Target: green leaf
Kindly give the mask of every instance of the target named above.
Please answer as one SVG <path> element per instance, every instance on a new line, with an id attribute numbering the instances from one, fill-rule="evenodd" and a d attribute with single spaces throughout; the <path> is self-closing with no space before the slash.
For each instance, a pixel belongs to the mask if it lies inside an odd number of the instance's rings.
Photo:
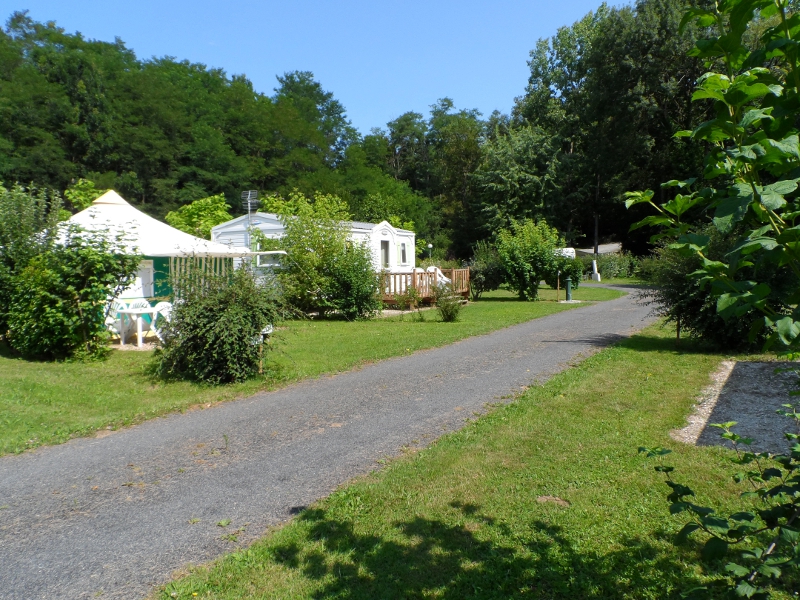
<path id="1" fill-rule="evenodd" d="M 727 91 L 724 95 L 724 102 L 730 106 L 739 107 L 751 102 L 757 99 L 773 93 L 771 89 L 766 85 L 762 83 L 749 84 L 747 81 L 740 82 L 736 81 Z"/>
<path id="2" fill-rule="evenodd" d="M 670 225 L 674 223 L 672 219 L 668 217 L 659 215 L 651 215 L 634 224 L 629 228 L 629 231 L 633 231 L 640 228 L 647 226 L 651 226 Z"/>
<path id="3" fill-rule="evenodd" d="M 686 25 L 695 20 L 700 28 L 710 27 L 716 23 L 716 17 L 714 13 L 710 11 L 698 8 L 689 8 L 683 15 L 679 28 L 681 32 L 685 29 Z"/>
<path id="4" fill-rule="evenodd" d="M 788 316 L 778 320 L 775 324 L 776 330 L 781 341 L 788 346 L 800 335 L 800 328 L 796 322 L 792 318 Z"/>
<path id="5" fill-rule="evenodd" d="M 779 568 L 766 564 L 761 564 L 756 570 L 762 575 L 769 578 L 773 578 L 777 579 L 781 577 L 781 571 Z"/>
<path id="6" fill-rule="evenodd" d="M 730 525 L 727 519 L 713 516 L 706 516 L 701 519 L 701 523 L 705 528 L 713 533 L 720 535 L 726 535 L 730 529 Z"/>
<path id="7" fill-rule="evenodd" d="M 713 221 L 718 230 L 723 233 L 730 232 L 735 224 L 743 219 L 750 204 L 754 200 L 753 190 L 749 185 L 740 183 L 733 186 L 729 189 L 730 196 L 722 201 L 717 207 Z"/>
<path id="8" fill-rule="evenodd" d="M 745 128 L 763 119 L 772 120 L 773 118 L 771 115 L 773 107 L 770 107 L 762 109 L 756 109 L 748 110 L 744 115 L 739 124 L 741 127 Z"/>
<path id="9" fill-rule="evenodd" d="M 769 148 L 771 148 L 783 158 L 791 158 L 800 159 L 800 149 L 798 145 L 799 140 L 797 135 L 791 135 L 780 141 L 769 139 L 765 139 L 761 144 Z"/>
<path id="10" fill-rule="evenodd" d="M 705 544 L 701 553 L 703 560 L 710 561 L 724 557 L 727 552 L 729 544 L 725 541 L 716 537 L 711 537 Z"/>
<path id="11" fill-rule="evenodd" d="M 797 188 L 797 182 L 794 180 L 785 180 L 769 185 L 759 190 L 761 198 L 761 203 L 767 208 L 774 211 L 779 209 L 786 205 L 786 201 L 783 196 L 794 192 Z"/>
<path id="12" fill-rule="evenodd" d="M 661 187 L 666 188 L 672 187 L 676 187 L 683 188 L 688 187 L 694 184 L 697 178 L 690 178 L 686 180 L 671 180 L 661 184 Z"/>
<path id="13" fill-rule="evenodd" d="M 725 566 L 725 570 L 731 573 L 735 577 L 745 577 L 750 574 L 750 570 L 744 566 L 733 563 L 729 563 Z"/>
<path id="14" fill-rule="evenodd" d="M 735 590 L 737 595 L 741 597 L 751 598 L 755 594 L 759 591 L 759 588 L 755 587 L 745 580 L 740 581 Z"/>
<path id="15" fill-rule="evenodd" d="M 780 529 L 780 536 L 782 540 L 790 544 L 794 545 L 800 543 L 800 531 L 794 528 L 787 526 L 782 526 Z"/>
<path id="16" fill-rule="evenodd" d="M 645 203 L 651 203 L 654 193 L 652 190 L 646 190 L 644 191 L 640 191 L 626 192 L 624 195 L 626 199 L 625 203 L 627 209 L 636 204 Z"/>
<path id="17" fill-rule="evenodd" d="M 677 194 L 674 199 L 663 205 L 662 206 L 663 209 L 679 218 L 686 212 L 705 199 L 692 195 Z"/>

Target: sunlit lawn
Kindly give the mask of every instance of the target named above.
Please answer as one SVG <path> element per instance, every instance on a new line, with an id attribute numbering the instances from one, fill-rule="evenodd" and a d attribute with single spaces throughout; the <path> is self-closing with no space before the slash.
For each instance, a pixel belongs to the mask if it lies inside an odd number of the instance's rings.
<path id="1" fill-rule="evenodd" d="M 366 363 L 444 344 L 582 305 L 555 304 L 555 291 L 544 289 L 541 302 L 518 302 L 510 292 L 499 291 L 465 307 L 460 322 L 440 323 L 435 311 L 424 312 L 425 322 L 415 322 L 408 316 L 352 323 L 331 320 L 291 322 L 278 333 L 274 351 L 268 354 L 266 378 L 241 384 L 214 388 L 186 383 L 160 383 L 149 377 L 145 371 L 152 352 L 114 351 L 108 361 L 93 363 L 38 363 L 13 358 L 0 346 L 0 454 L 20 451 L 43 444 L 59 443 L 77 435 L 86 435 L 105 427 L 116 428 L 189 406 L 232 399 L 307 377 L 346 370 Z M 585 300 L 609 300 L 621 294 L 614 290 L 582 288 L 575 291 L 575 298 Z"/>
<path id="2" fill-rule="evenodd" d="M 157 595 L 164 600 L 197 598 L 332 599 L 368 600 L 388 598 L 487 599 L 529 598 L 544 599 L 618 598 L 631 600 L 673 598 L 707 581 L 707 572 L 697 559 L 699 541 L 677 548 L 671 541 L 684 522 L 681 516 L 670 516 L 663 476 L 653 471 L 654 463 L 637 454 L 639 445 L 671 447 L 670 463 L 676 466 L 675 479 L 693 486 L 699 503 L 709 502 L 725 510 L 740 505 L 727 449 L 685 446 L 669 438 L 669 430 L 683 426 L 694 401 L 723 357 L 676 348 L 672 333 L 652 326 L 642 334 L 598 354 L 455 433 L 446 436 L 426 450 L 394 460 L 387 467 L 333 493 L 247 549 L 239 549 L 227 557 L 167 586 Z M 784 582 L 788 591 L 799 584 L 796 578 Z M 790 594 L 778 592 L 774 598 L 788 598 Z"/>

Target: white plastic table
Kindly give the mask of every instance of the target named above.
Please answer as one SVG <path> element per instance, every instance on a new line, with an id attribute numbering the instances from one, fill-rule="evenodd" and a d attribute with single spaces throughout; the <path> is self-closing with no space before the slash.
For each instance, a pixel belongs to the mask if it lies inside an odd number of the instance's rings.
<path id="1" fill-rule="evenodd" d="M 131 308 L 121 309 L 117 311 L 119 315 L 127 315 L 136 321 L 137 329 L 137 345 L 140 349 L 143 344 L 142 319 L 143 315 L 151 314 L 151 322 L 155 321 L 157 311 L 152 307 L 149 308 Z M 120 345 L 125 345 L 125 327 L 123 326 L 120 332 Z"/>

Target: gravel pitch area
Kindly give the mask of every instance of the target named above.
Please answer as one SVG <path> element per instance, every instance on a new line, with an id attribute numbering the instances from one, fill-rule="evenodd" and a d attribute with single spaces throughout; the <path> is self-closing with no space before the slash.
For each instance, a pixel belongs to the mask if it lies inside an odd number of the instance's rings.
<path id="1" fill-rule="evenodd" d="M 101 437 L 79 439 L 0 460 L 0 598 L 136 598 L 150 594 L 153 586 L 166 582 L 175 570 L 211 559 L 238 547 L 223 536 L 238 530 L 243 545 L 354 477 L 380 467 L 378 461 L 398 454 L 404 446 L 424 446 L 484 410 L 487 403 L 508 401 L 509 396 L 535 381 L 541 381 L 639 329 L 652 320 L 631 295 L 615 300 L 581 307 L 443 347 L 388 360 L 347 373 L 310 380 L 274 392 L 162 418 Z"/>
<path id="2" fill-rule="evenodd" d="M 710 424 L 734 422 L 738 424 L 732 429 L 742 437 L 754 439 L 749 449 L 758 452 L 787 453 L 790 446 L 783 433 L 798 433 L 791 419 L 777 414 L 784 404 L 797 402 L 789 393 L 797 388 L 797 373 L 785 370 L 790 364 L 777 362 L 726 361 L 722 362 L 718 370 L 711 375 L 711 384 L 703 390 L 694 411 L 687 419 L 687 426 L 669 433 L 675 440 L 694 445 L 718 445 L 732 448 L 732 443 L 719 437 L 722 431 Z"/>

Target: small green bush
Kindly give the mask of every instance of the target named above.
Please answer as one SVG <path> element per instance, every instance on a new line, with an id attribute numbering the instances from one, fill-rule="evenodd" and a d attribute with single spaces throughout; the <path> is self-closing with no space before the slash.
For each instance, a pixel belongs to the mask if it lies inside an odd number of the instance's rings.
<path id="1" fill-rule="evenodd" d="M 724 319 L 717 311 L 717 299 L 710 287 L 702 284 L 697 278 L 692 276 L 702 265 L 701 259 L 694 255 L 687 256 L 667 246 L 660 246 L 644 263 L 639 275 L 653 287 L 641 291 L 640 297 L 645 304 L 652 306 L 654 313 L 679 326 L 683 333 L 716 349 L 748 351 L 758 349 L 765 339 L 763 333 L 750 340 L 750 329 L 763 318 L 754 310 L 745 311 L 737 318 Z M 699 233 L 711 236 L 708 258 L 712 260 L 720 260 L 727 255 L 739 240 L 737 234 L 721 235 L 712 227 L 707 227 Z M 788 293 L 784 291 L 785 278 L 767 265 L 756 264 L 754 270 L 773 286 L 774 303 L 779 306 Z M 745 270 L 740 276 L 746 277 L 750 274 Z"/>
<path id="2" fill-rule="evenodd" d="M 473 258 L 467 264 L 470 270 L 470 292 L 473 300 L 477 300 L 485 292 L 496 290 L 504 283 L 505 275 L 502 262 L 496 248 L 485 241 L 479 241 L 475 247 Z"/>
<path id="3" fill-rule="evenodd" d="M 349 320 L 371 318 L 383 308 L 379 293 L 379 278 L 373 267 L 371 251 L 366 245 L 353 244 L 344 247 L 343 251 L 334 257 L 324 266 L 322 271 L 325 276 L 324 291 L 328 306 Z"/>
<path id="4" fill-rule="evenodd" d="M 12 292 L 6 317 L 8 326 L 7 339 L 12 348 L 27 358 L 51 360 L 75 357 L 102 357 L 107 350 L 108 333 L 105 326 L 107 298 L 115 296 L 133 281 L 141 257 L 123 254 L 117 243 L 74 230 L 66 234 L 65 240 L 31 259 L 25 268 L 11 278 Z"/>
<path id="5" fill-rule="evenodd" d="M 53 244 L 58 232 L 58 223 L 63 217 L 63 203 L 58 194 L 34 187 L 24 187 L 16 184 L 8 188 L 0 185 L 0 335 L 5 334 L 8 328 L 7 315 L 14 291 L 14 275 L 20 273 L 34 257 L 48 250 Z"/>
<path id="6" fill-rule="evenodd" d="M 184 379 L 215 384 L 241 382 L 257 374 L 261 365 L 263 349 L 270 346 L 261 344 L 261 331 L 268 325 L 276 325 L 286 314 L 277 287 L 260 285 L 249 267 L 240 267 L 228 276 L 206 276 L 203 285 L 184 290 L 185 295 L 174 304 L 170 322 L 165 329 L 163 346 L 155 352 L 153 367 L 156 374 L 165 379 Z"/>
<path id="7" fill-rule="evenodd" d="M 563 245 L 557 231 L 544 221 L 527 220 L 513 222 L 510 228 L 499 230 L 497 237 L 497 248 L 506 276 L 506 282 L 512 290 L 516 291 L 522 300 L 535 300 L 538 296 L 539 283 L 548 272 L 552 272 L 556 263 L 556 250 Z"/>
<path id="8" fill-rule="evenodd" d="M 434 290 L 434 302 L 436 307 L 443 322 L 454 322 L 458 320 L 463 304 L 463 299 L 460 295 L 455 293 L 452 283 L 439 284 Z"/>
<path id="9" fill-rule="evenodd" d="M 602 278 L 610 279 L 624 277 L 633 277 L 637 275 L 640 262 L 639 259 L 628 252 L 623 251 L 621 252 L 606 254 L 602 254 L 597 257 L 597 268 Z M 592 261 L 595 257 L 593 255 L 585 256 L 578 257 L 583 265 L 583 271 L 586 275 L 590 276 L 592 272 Z"/>
<path id="10" fill-rule="evenodd" d="M 288 252 L 288 258 L 284 261 L 285 267 L 277 273 L 289 304 L 305 313 L 316 312 L 321 315 L 334 310 L 348 319 L 364 319 L 372 317 L 382 307 L 378 294 L 379 280 L 373 266 L 371 252 L 366 245 L 351 243 L 345 223 L 349 217 L 346 204 L 336 196 L 317 194 L 312 200 L 295 191 L 287 200 L 276 197 L 271 198 L 266 208 L 279 214 L 286 232 L 279 242 L 280 248 Z"/>
<path id="11" fill-rule="evenodd" d="M 544 280 L 546 284 L 552 288 L 556 288 L 558 283 L 558 279 L 560 279 L 560 288 L 566 288 L 566 281 L 567 277 L 571 278 L 571 283 L 572 289 L 576 289 L 579 285 L 582 279 L 583 271 L 583 264 L 580 260 L 557 255 L 554 260 L 553 266 L 545 273 Z"/>

